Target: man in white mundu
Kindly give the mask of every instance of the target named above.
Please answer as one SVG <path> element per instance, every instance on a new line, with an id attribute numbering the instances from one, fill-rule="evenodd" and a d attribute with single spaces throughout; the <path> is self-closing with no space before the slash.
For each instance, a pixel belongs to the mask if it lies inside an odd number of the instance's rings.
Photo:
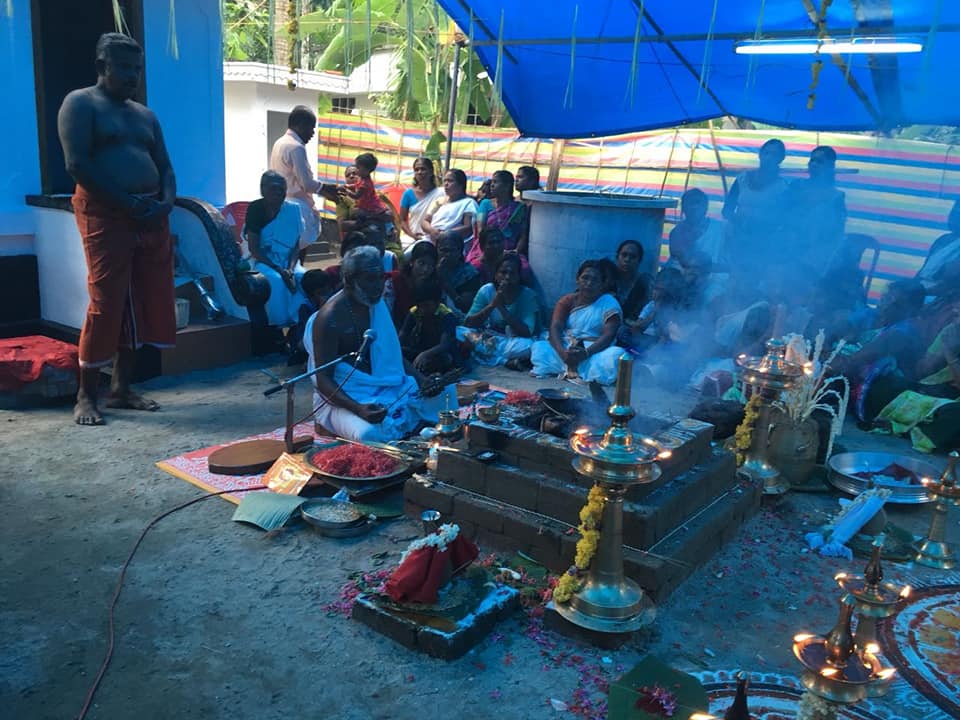
<path id="1" fill-rule="evenodd" d="M 421 422 L 436 423 L 442 410 L 458 408 L 454 385 L 448 386 L 434 397 L 427 397 L 432 382 L 403 358 L 397 333 L 388 308 L 382 300 L 384 277 L 382 260 L 376 247 L 365 246 L 352 249 L 344 256 L 341 268 L 345 288 L 332 297 L 308 320 L 304 336 L 313 340 L 305 343 L 308 349 L 308 370 L 360 349 L 366 330 L 373 330 L 375 337 L 355 368 L 353 362 L 341 361 L 315 376 L 315 404 L 321 406 L 316 415 L 317 423 L 338 436 L 359 441 L 387 441 L 401 438 L 413 432 Z"/>

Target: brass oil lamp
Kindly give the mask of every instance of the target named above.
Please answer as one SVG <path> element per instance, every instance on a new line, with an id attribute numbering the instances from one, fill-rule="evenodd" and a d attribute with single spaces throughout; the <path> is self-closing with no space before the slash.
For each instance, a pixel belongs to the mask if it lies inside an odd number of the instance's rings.
<path id="1" fill-rule="evenodd" d="M 593 434 L 585 427 L 571 435 L 570 444 L 577 456 L 572 463 L 577 472 L 593 481 L 603 491 L 604 503 L 597 551 L 591 563 L 585 584 L 565 603 L 556 603 L 556 610 L 563 617 L 574 624 L 591 631 L 607 633 L 629 633 L 651 623 L 656 615 L 653 603 L 636 582 L 624 575 L 622 539 L 624 495 L 631 486 L 653 482 L 662 474 L 656 460 L 668 458 L 671 454 L 652 439 L 635 435 L 627 426 L 636 413 L 631 406 L 631 380 L 633 360 L 626 353 L 619 358 L 615 398 L 607 413 L 612 425 L 602 434 Z"/>
<path id="2" fill-rule="evenodd" d="M 768 449 L 775 411 L 773 403 L 779 400 L 783 391 L 792 389 L 807 370 L 801 365 L 786 360 L 786 345 L 781 339 L 771 339 L 766 342 L 766 353 L 760 357 L 739 356 L 737 360 L 740 369 L 739 373 L 745 396 L 748 389 L 760 396 L 757 419 L 754 425 L 750 448 L 745 452 L 746 460 L 739 470 L 762 485 L 763 493 L 770 495 L 784 494 L 790 487 L 789 481 L 782 477 L 780 470 L 773 466 L 768 457 Z"/>
<path id="3" fill-rule="evenodd" d="M 883 668 L 875 652 L 876 646 L 862 648 L 858 646 L 852 631 L 852 617 L 857 605 L 847 596 L 840 601 L 840 611 L 837 623 L 826 636 L 799 634 L 794 637 L 793 652 L 804 668 L 801 681 L 806 691 L 828 702 L 834 717 L 838 706 L 854 704 L 868 697 L 872 690 L 890 683 L 895 672 L 894 668 Z"/>
<path id="4" fill-rule="evenodd" d="M 941 569 L 951 569 L 957 566 L 956 554 L 952 546 L 946 542 L 946 530 L 949 507 L 960 505 L 960 488 L 957 484 L 956 464 L 960 456 L 956 450 L 949 454 L 947 467 L 937 482 L 924 478 L 923 483 L 934 501 L 931 521 L 926 538 L 913 547 L 916 551 L 915 562 L 925 566 Z"/>
<path id="5" fill-rule="evenodd" d="M 851 575 L 841 573 L 834 577 L 845 594 L 844 599 L 854 605 L 857 617 L 855 644 L 872 655 L 877 655 L 881 649 L 877 643 L 876 628 L 878 620 L 890 617 L 896 612 L 898 604 L 909 596 L 911 590 L 909 586 L 899 587 L 893 583 L 884 581 L 880 555 L 883 541 L 882 536 L 873 545 L 871 557 L 866 566 L 863 575 Z M 893 679 L 891 675 L 886 682 L 875 682 L 867 687 L 867 697 L 879 697 L 888 691 Z"/>

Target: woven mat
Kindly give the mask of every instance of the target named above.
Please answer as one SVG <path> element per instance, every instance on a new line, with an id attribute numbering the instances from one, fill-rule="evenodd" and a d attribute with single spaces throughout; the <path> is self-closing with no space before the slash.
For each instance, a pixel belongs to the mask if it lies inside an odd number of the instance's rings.
<path id="1" fill-rule="evenodd" d="M 960 584 L 916 588 L 898 613 L 879 627 L 879 634 L 884 654 L 897 668 L 901 676 L 921 694 L 953 717 L 960 717 L 960 625 Z"/>
<path id="2" fill-rule="evenodd" d="M 220 496 L 229 501 L 238 504 L 246 491 L 242 488 L 252 488 L 263 484 L 263 474 L 236 476 L 214 474 L 208 470 L 208 458 L 213 452 L 239 441 L 231 441 L 176 456 L 156 463 L 156 467 L 174 476 L 197 486 L 209 492 L 213 492 L 237 488 L 237 492 Z M 243 440 L 266 439 L 284 439 L 284 428 L 279 428 L 270 432 L 241 439 Z M 312 421 L 307 421 L 295 427 L 294 436 L 309 435 L 315 437 Z"/>
<path id="3" fill-rule="evenodd" d="M 748 706 L 753 720 L 795 720 L 799 705 L 804 689 L 797 678 L 775 673 L 752 673 L 748 690 Z M 901 720 L 908 719 L 948 720 L 948 716 L 942 714 L 918 696 L 903 682 L 896 683 L 887 696 L 863 701 L 857 705 L 840 707 L 838 714 L 838 720 Z M 708 694 L 710 701 L 709 713 L 722 718 L 725 711 L 732 704 L 736 691 L 736 671 L 706 671 L 690 673 L 701 682 Z"/>

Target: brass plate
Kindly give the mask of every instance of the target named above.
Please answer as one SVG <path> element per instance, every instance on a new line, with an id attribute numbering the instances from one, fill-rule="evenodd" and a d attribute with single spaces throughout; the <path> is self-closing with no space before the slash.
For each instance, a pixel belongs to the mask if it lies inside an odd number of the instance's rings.
<path id="1" fill-rule="evenodd" d="M 895 463 L 921 477 L 928 477 L 936 481 L 940 474 L 936 468 L 928 463 L 910 457 L 883 453 L 859 452 L 851 452 L 834 455 L 828 462 L 828 480 L 835 487 L 845 492 L 856 495 L 870 487 L 871 481 L 855 476 L 859 472 L 870 472 L 877 473 L 891 464 Z M 891 494 L 887 502 L 897 504 L 921 504 L 930 502 L 932 498 L 924 486 L 902 481 L 892 481 L 880 480 L 873 483 L 877 487 L 891 490 Z"/>

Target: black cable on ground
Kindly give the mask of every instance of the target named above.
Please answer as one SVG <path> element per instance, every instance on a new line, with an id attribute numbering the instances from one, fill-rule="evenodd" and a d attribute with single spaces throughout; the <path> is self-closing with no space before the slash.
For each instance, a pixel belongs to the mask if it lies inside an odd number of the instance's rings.
<path id="1" fill-rule="evenodd" d="M 235 492 L 266 489 L 265 485 L 234 488 L 206 494 L 183 503 L 158 515 L 144 528 L 123 564 L 108 611 L 108 642 L 106 654 L 95 678 L 88 692 L 83 706 L 76 720 L 83 720 L 91 707 L 93 699 L 101 681 L 105 674 L 113 654 L 115 629 L 114 613 L 122 588 L 126 572 L 137 550 L 148 532 L 161 520 L 175 512 L 207 499 Z"/>

